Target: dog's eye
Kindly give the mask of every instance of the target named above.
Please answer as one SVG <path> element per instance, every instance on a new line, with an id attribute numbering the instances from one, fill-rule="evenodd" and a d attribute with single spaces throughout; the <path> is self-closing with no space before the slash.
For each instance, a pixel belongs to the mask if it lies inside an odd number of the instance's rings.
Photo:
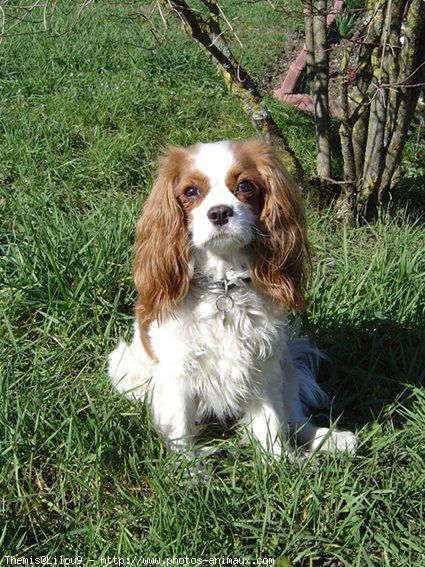
<path id="1" fill-rule="evenodd" d="M 193 200 L 200 196 L 200 192 L 198 188 L 195 186 L 191 186 L 185 189 L 184 195 L 186 196 L 186 198 Z"/>
<path id="2" fill-rule="evenodd" d="M 253 192 L 255 188 L 253 184 L 249 181 L 248 180 L 244 180 L 239 183 L 237 187 L 237 191 L 242 193 L 247 194 Z"/>

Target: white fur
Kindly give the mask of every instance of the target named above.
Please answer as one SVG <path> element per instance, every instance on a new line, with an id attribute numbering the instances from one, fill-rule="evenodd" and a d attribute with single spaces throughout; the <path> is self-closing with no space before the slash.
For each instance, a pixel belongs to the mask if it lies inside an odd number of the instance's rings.
<path id="1" fill-rule="evenodd" d="M 109 375 L 116 389 L 133 399 L 147 398 L 151 406 L 153 423 L 169 449 L 189 448 L 193 445 L 200 421 L 210 415 L 222 419 L 229 417 L 238 420 L 247 430 L 249 437 L 257 439 L 265 450 L 278 456 L 289 447 L 286 442 L 290 432 L 297 432 L 298 440 L 312 450 L 339 450 L 354 452 L 358 440 L 351 432 L 338 432 L 312 426 L 302 404 L 316 406 L 326 397 L 315 381 L 312 349 L 303 341 L 290 342 L 286 319 L 276 312 L 272 299 L 256 290 L 247 278 L 250 272 L 251 254 L 248 244 L 252 241 L 256 218 L 248 204 L 240 202 L 227 188 L 224 181 L 233 157 L 228 143 L 200 145 L 195 161 L 196 167 L 209 179 L 210 191 L 201 204 L 190 213 L 189 226 L 192 241 L 191 266 L 194 274 L 188 294 L 177 306 L 172 317 L 163 317 L 160 324 L 152 324 L 150 330 L 151 347 L 158 361 L 153 363 L 142 346 L 137 323 L 134 328 L 134 337 L 130 345 L 121 342 L 109 357 Z M 233 208 L 233 215 L 224 226 L 215 226 L 208 220 L 207 213 L 210 207 L 224 204 Z M 233 285 L 228 291 L 234 306 L 224 315 L 217 307 L 217 299 L 223 292 L 217 284 L 224 278 Z"/>

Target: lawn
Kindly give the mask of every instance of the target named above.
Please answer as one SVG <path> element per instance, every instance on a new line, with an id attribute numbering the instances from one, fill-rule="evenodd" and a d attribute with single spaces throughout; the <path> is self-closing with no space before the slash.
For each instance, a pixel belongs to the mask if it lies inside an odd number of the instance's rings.
<path id="1" fill-rule="evenodd" d="M 155 30 L 138 13 L 140 3 L 99 2 L 86 10 L 70 34 L 59 37 L 40 34 L 6 38 L 0 47 L 0 305 L 0 564 L 11 564 L 11 557 L 33 561 L 48 556 L 51 562 L 100 566 L 108 557 L 146 564 L 149 559 L 239 558 L 273 560 L 278 566 L 417 566 L 425 564 L 424 488 L 425 406 L 424 389 L 425 229 L 400 209 L 391 219 L 383 215 L 375 224 L 347 231 L 335 225 L 329 209 L 320 209 L 307 199 L 314 265 L 309 288 L 310 306 L 302 323 L 330 357 L 321 370 L 320 383 L 335 400 L 330 419 L 357 432 L 362 442 L 357 456 L 329 455 L 294 463 L 262 461 L 254 448 L 239 448 L 237 437 L 217 431 L 215 446 L 223 451 L 207 460 L 210 476 L 206 482 L 188 482 L 177 458 L 166 454 L 151 426 L 145 407 L 128 403 L 113 392 L 105 373 L 106 358 L 119 336 L 128 334 L 135 297 L 130 276 L 131 250 L 136 219 L 153 180 L 156 155 L 163 145 L 252 136 L 254 131 L 206 58 L 171 22 L 167 34 L 157 13 L 152 16 Z M 264 86 L 282 47 L 278 31 L 283 26 L 285 39 L 300 30 L 301 20 L 272 9 L 271 3 L 244 3 L 248 23 L 242 26 L 242 8 L 235 24 L 246 46 L 245 63 Z M 314 164 L 314 141 L 311 120 L 274 102 L 272 109 L 307 170 Z M 413 132 L 406 161 L 411 165 L 410 175 L 420 169 L 421 141 Z M 66 14 L 58 15 L 57 25 L 66 28 Z M 324 424 L 330 416 L 319 414 L 315 420 Z"/>

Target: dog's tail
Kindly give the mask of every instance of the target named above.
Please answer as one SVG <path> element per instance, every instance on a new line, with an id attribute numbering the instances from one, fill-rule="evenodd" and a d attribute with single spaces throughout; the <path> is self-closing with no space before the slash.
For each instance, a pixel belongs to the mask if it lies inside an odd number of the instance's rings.
<path id="1" fill-rule="evenodd" d="M 305 408 L 310 410 L 314 409 L 325 408 L 330 405 L 330 399 L 327 394 L 323 391 L 317 382 L 317 378 L 321 360 L 328 358 L 306 337 L 297 337 L 290 340 L 289 347 L 298 381 L 299 385 L 299 395 L 301 403 Z"/>

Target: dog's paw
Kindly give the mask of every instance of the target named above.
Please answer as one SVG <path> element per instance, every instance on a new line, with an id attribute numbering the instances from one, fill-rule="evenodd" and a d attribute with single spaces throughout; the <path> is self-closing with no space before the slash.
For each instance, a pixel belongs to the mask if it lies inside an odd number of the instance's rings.
<path id="1" fill-rule="evenodd" d="M 323 452 L 343 452 L 351 454 L 355 453 L 360 440 L 356 435 L 349 431 L 343 431 L 331 430 L 327 428 L 318 428 L 314 439 L 311 445 L 311 451 L 314 452 L 318 451 Z"/>

